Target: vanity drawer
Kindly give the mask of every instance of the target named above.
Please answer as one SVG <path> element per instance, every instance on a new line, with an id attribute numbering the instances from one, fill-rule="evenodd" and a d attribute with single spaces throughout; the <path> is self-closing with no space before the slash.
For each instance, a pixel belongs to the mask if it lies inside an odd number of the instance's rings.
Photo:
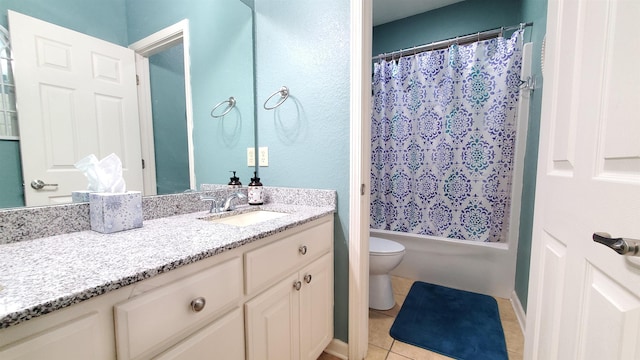
<path id="1" fill-rule="evenodd" d="M 276 281 L 307 263 L 330 251 L 333 245 L 333 221 L 331 220 L 294 234 L 255 250 L 245 253 L 246 293 L 251 294 Z"/>
<path id="2" fill-rule="evenodd" d="M 160 352 L 205 324 L 232 306 L 237 305 L 242 295 L 242 262 L 240 256 L 148 292 L 115 306 L 115 317 L 117 352 L 118 359 L 132 359 L 147 358 Z M 205 302 L 203 308 L 199 309 L 199 304 L 203 298 Z"/>

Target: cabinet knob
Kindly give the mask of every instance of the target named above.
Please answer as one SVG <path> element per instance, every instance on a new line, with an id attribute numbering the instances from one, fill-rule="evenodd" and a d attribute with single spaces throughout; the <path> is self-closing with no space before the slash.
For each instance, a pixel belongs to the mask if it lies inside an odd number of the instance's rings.
<path id="1" fill-rule="evenodd" d="M 307 252 L 307 246 L 305 245 L 303 245 L 299 247 L 299 253 L 303 255 L 305 255 Z"/>
<path id="2" fill-rule="evenodd" d="M 312 279 L 312 275 L 310 274 L 308 274 L 304 276 L 304 281 L 308 284 L 310 283 Z"/>
<path id="3" fill-rule="evenodd" d="M 294 282 L 293 286 L 298 292 L 301 288 L 302 284 L 300 281 L 296 281 L 297 282 Z"/>
<path id="4" fill-rule="evenodd" d="M 201 297 L 199 297 L 191 301 L 191 304 L 190 304 L 192 311 L 197 312 L 199 312 L 204 309 L 206 302 L 205 298 Z"/>

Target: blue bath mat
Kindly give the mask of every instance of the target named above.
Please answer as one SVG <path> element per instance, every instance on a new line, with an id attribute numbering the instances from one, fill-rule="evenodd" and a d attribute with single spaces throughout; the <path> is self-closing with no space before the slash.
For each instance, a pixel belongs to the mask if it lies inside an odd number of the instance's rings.
<path id="1" fill-rule="evenodd" d="M 496 300 L 489 296 L 474 293 L 421 282 L 414 282 L 390 330 L 390 334 L 394 339 L 458 359 L 475 360 L 488 359 L 493 360 L 508 359 L 505 341 Z"/>

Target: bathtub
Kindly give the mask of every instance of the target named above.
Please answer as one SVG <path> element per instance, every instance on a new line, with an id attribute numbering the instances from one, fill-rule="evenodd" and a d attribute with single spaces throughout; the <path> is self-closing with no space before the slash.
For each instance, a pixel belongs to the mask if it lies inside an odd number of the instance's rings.
<path id="1" fill-rule="evenodd" d="M 404 245 L 406 249 L 403 259 L 399 266 L 390 273 L 394 275 L 473 292 L 504 298 L 510 298 L 514 288 L 514 276 L 516 256 L 515 247 L 505 243 L 489 243 L 459 240 L 383 230 L 370 229 L 370 235 L 376 237 L 395 241 Z"/>

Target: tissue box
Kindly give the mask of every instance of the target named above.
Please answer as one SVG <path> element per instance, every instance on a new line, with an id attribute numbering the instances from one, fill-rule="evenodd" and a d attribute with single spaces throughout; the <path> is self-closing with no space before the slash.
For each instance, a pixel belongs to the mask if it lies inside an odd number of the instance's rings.
<path id="1" fill-rule="evenodd" d="M 90 201 L 90 197 L 89 195 L 96 192 L 92 191 L 84 190 L 86 191 L 72 191 L 71 195 L 72 197 L 72 203 L 88 202 Z"/>
<path id="2" fill-rule="evenodd" d="M 90 193 L 90 215 L 91 229 L 101 233 L 112 233 L 142 227 L 143 220 L 142 207 L 142 196 L 140 191 L 131 191 L 124 193 Z"/>

